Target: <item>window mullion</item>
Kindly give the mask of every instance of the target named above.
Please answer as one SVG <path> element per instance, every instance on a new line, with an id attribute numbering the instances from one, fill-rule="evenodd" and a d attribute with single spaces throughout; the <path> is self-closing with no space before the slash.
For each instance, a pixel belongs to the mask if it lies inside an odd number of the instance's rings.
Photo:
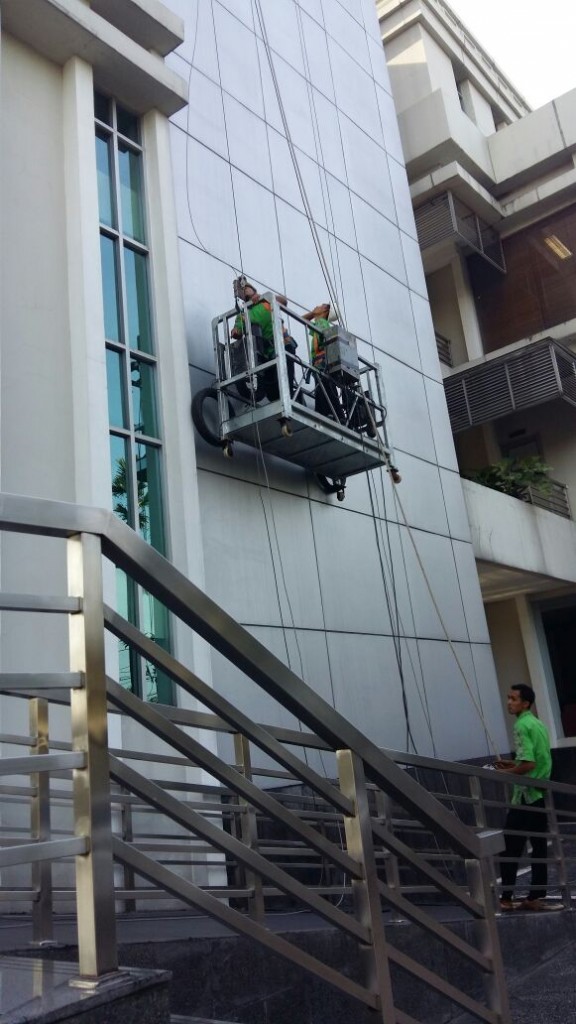
<path id="1" fill-rule="evenodd" d="M 117 355 L 108 361 L 109 387 L 120 388 L 121 395 L 113 394 L 110 416 L 110 435 L 113 493 L 119 492 L 119 518 L 124 519 L 124 503 L 128 505 L 126 518 L 133 529 L 163 551 L 165 543 L 161 428 L 158 416 L 158 362 L 155 352 L 155 318 L 150 283 L 151 256 L 146 239 L 146 171 L 142 144 L 118 131 L 119 124 L 140 139 L 138 121 L 112 99 L 109 103 L 110 125 L 96 118 L 97 129 L 110 134 L 109 157 L 111 224 L 101 223 L 101 235 L 110 241 L 102 244 L 111 278 L 111 247 L 115 254 L 115 285 L 117 292 L 117 322 L 113 331 L 120 336 L 106 338 L 106 348 Z M 165 609 L 122 572 L 120 600 L 126 600 L 128 616 L 137 628 L 153 632 L 160 644 L 170 649 L 170 621 Z M 124 657 L 121 663 L 126 685 L 128 670 L 134 691 L 144 698 L 169 703 L 173 701 L 172 683 L 163 674 L 148 667 L 142 657 L 132 652 L 129 668 Z M 120 453 L 125 459 L 125 484 L 115 486 L 115 473 L 121 473 Z M 141 522 L 139 496 L 146 495 L 146 522 Z M 125 152 L 140 155 L 138 163 L 125 162 Z M 122 214 L 123 194 L 126 203 L 132 203 L 124 218 Z M 121 169 L 127 176 L 127 189 L 122 188 Z M 126 234 L 128 229 L 140 234 L 141 240 Z M 132 363 L 138 368 L 133 382 Z M 114 421 L 123 418 L 123 428 Z M 143 347 L 132 349 L 132 343 Z"/>

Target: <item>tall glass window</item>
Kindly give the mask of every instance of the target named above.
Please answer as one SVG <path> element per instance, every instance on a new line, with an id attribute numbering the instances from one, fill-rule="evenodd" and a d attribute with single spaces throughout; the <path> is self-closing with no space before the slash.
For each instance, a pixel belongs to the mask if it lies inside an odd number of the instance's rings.
<path id="1" fill-rule="evenodd" d="M 162 445 L 157 399 L 157 361 L 155 353 L 149 290 L 149 255 L 145 227 L 143 157 L 138 118 L 109 98 L 95 94 L 95 147 L 98 187 L 109 419 L 112 505 L 114 513 L 160 552 L 165 553 L 162 474 Z M 169 620 L 165 607 L 117 569 L 117 599 L 119 612 L 165 649 L 170 649 Z M 150 663 L 119 644 L 120 683 L 148 701 L 173 703 L 172 682 Z"/>

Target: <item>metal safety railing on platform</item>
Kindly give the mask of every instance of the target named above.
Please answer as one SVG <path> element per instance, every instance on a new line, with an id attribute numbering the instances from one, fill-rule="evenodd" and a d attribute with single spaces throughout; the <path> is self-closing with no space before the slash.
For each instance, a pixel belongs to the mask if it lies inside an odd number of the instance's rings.
<path id="1" fill-rule="evenodd" d="M 260 337 L 258 324 L 251 323 L 248 306 L 241 316 L 235 308 L 216 316 L 212 324 L 219 416 L 219 433 L 225 452 L 231 455 L 233 442 L 238 441 L 294 463 L 330 479 L 341 479 L 389 463 L 393 457 L 387 432 L 384 389 L 379 366 L 366 356 L 370 348 L 345 331 L 336 329 L 337 365 L 330 365 L 330 347 L 326 347 L 326 356 L 316 363 L 310 356 L 311 336 L 327 337 L 326 326 L 316 326 L 278 301 L 271 292 L 261 296 L 269 308 L 271 338 Z"/>
<path id="2" fill-rule="evenodd" d="M 447 804 L 378 748 L 170 564 L 109 512 L 2 494 L 0 498 L 0 531 L 64 539 L 68 569 L 68 592 L 60 596 L 2 593 L 0 607 L 6 613 L 57 613 L 69 617 L 70 660 L 61 673 L 0 674 L 0 692 L 31 701 L 30 756 L 5 757 L 5 746 L 19 737 L 2 736 L 1 776 L 18 780 L 3 790 L 3 808 L 27 794 L 18 777 L 30 775 L 31 836 L 25 842 L 22 823 L 11 835 L 1 832 L 2 899 L 32 900 L 37 936 L 48 927 L 56 890 L 50 864 L 75 858 L 74 889 L 78 911 L 79 973 L 86 984 L 116 973 L 115 903 L 149 898 L 136 879 L 219 921 L 232 930 L 257 941 L 377 1013 L 385 1023 L 415 1024 L 415 1018 L 395 1000 L 397 971 L 408 974 L 414 986 L 424 985 L 434 998 L 491 1024 L 510 1021 L 494 908 L 493 859 L 503 845 L 500 831 L 485 827 L 485 819 L 460 820 L 453 794 Z M 111 562 L 214 648 L 246 681 L 295 717 L 294 729 L 265 728 L 241 708 L 242 687 L 235 705 L 105 603 L 103 580 Z M 320 916 L 362 951 L 363 973 L 349 978 L 267 926 L 268 901 L 280 896 Z M 187 702 L 192 698 L 204 711 L 148 705 L 112 678 L 107 632 L 172 679 Z M 417 924 L 433 941 L 419 962 L 392 944 L 385 928 L 385 908 Z M 474 927 L 463 932 L 441 921 L 399 884 L 404 872 L 417 891 L 422 885 L 454 903 Z M 142 735 L 141 750 L 109 750 L 107 725 L 110 707 Z M 467 968 L 465 989 L 449 969 L 438 969 L 433 950 L 438 943 Z M 439 859 L 406 838 L 415 821 L 438 843 Z M 7 871 L 31 864 L 32 885 L 6 888 Z M 58 742 L 50 740 L 46 704 L 58 705 Z M 68 836 L 60 818 L 67 799 L 72 809 L 74 836 Z M 146 807 L 148 833 L 139 838 L 133 818 Z M 114 860 L 125 869 L 121 886 L 115 887 Z M 403 818 L 403 836 L 391 817 L 390 803 Z M 323 878 L 305 876 L 321 861 Z M 197 769 L 192 796 L 186 774 Z"/>

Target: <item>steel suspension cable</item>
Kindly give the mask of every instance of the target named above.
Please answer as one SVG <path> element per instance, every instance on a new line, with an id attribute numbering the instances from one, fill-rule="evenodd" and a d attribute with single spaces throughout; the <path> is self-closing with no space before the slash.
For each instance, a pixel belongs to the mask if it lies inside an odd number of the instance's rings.
<path id="1" fill-rule="evenodd" d="M 281 118 L 304 209 L 330 297 L 331 305 L 341 324 L 345 326 L 336 290 L 333 284 L 329 267 L 325 256 L 300 168 L 287 117 L 275 68 L 268 36 L 261 5 L 261 0 L 254 0 L 262 37 Z"/>

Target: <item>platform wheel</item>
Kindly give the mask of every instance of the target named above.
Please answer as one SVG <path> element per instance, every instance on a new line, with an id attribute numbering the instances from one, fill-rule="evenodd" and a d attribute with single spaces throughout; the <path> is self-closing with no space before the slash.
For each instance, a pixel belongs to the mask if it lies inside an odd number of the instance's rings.
<path id="1" fill-rule="evenodd" d="M 292 427 L 290 423 L 286 420 L 281 423 L 281 432 L 283 437 L 288 438 L 293 435 Z"/>
<path id="2" fill-rule="evenodd" d="M 224 457 L 229 459 L 233 457 L 234 453 L 232 442 L 227 441 L 222 445 L 222 450 Z"/>

